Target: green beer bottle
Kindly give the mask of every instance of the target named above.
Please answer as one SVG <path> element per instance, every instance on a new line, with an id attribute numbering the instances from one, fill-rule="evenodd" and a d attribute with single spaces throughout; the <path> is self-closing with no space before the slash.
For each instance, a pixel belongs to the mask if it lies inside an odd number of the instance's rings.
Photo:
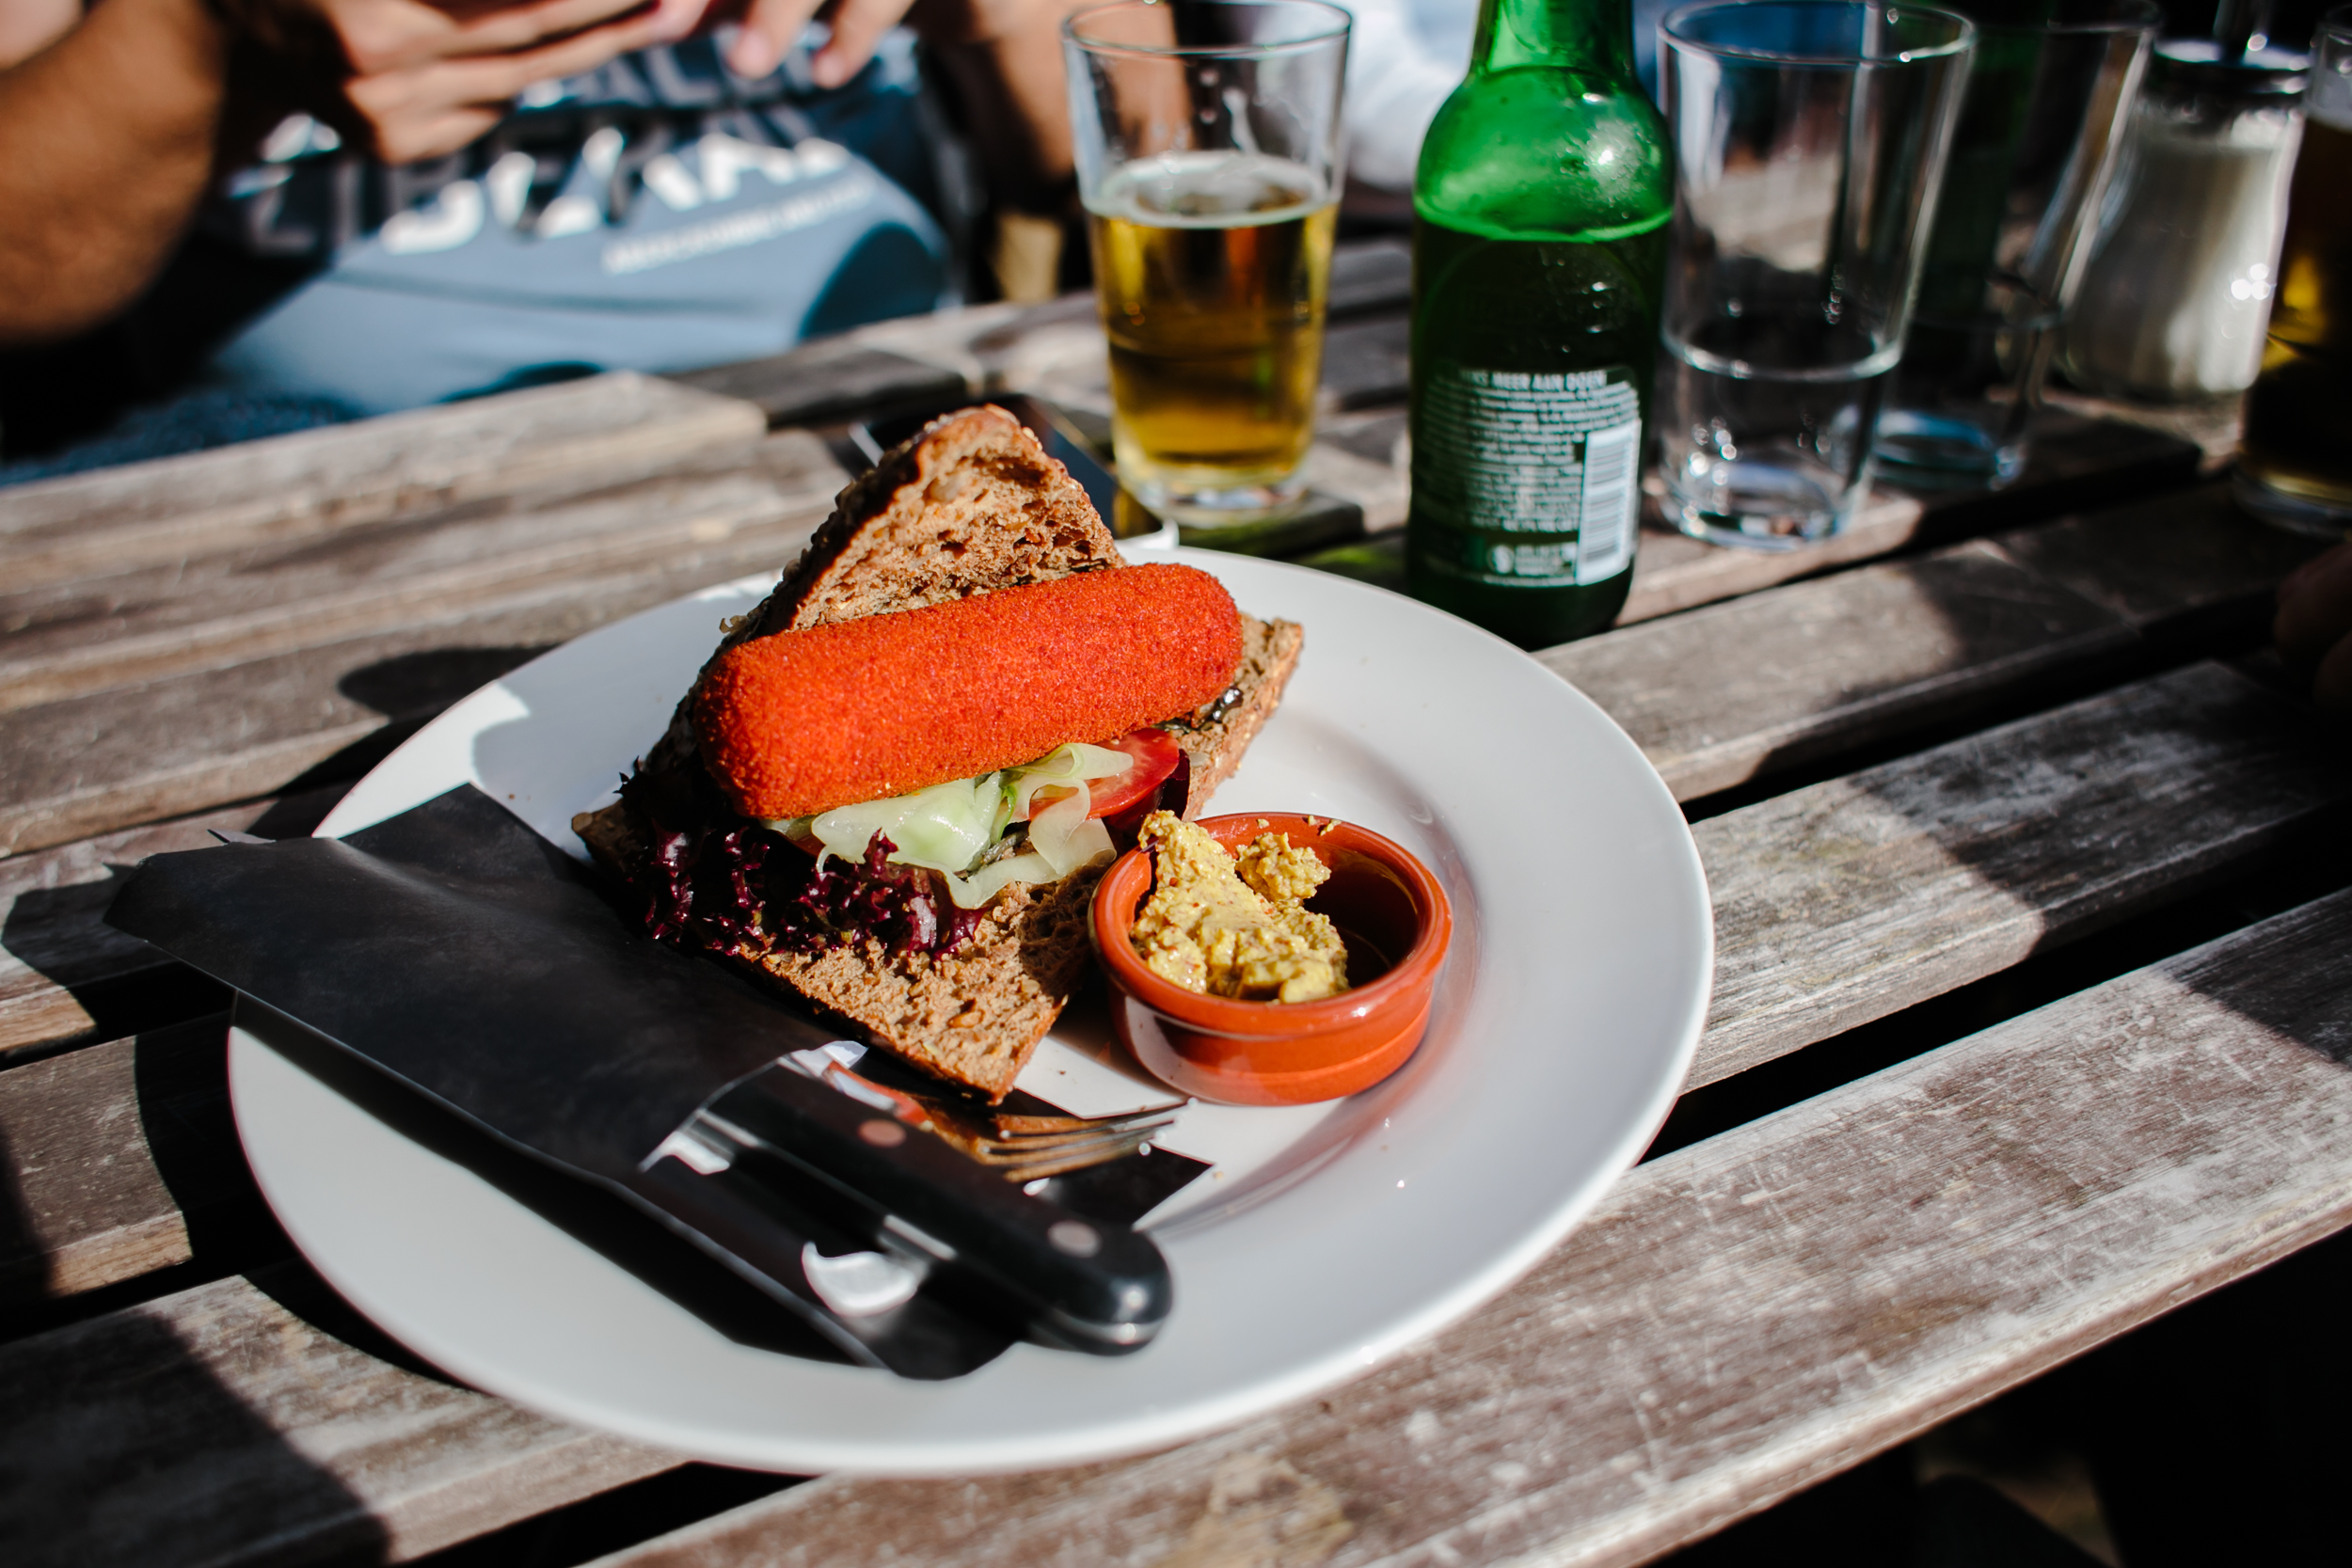
<path id="1" fill-rule="evenodd" d="M 1411 502 L 1405 552 L 1411 593 L 1528 647 L 1542 647 L 1606 628 L 1622 608 L 1630 586 L 1673 184 L 1669 135 L 1631 67 L 1629 0 L 1482 0 L 1470 72 L 1439 111 L 1422 144 L 1416 179 L 1411 345 Z"/>

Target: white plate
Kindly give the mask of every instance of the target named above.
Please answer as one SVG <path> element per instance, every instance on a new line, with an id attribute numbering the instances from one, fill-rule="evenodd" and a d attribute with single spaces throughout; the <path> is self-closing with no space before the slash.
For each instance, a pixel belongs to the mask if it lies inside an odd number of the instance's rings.
<path id="1" fill-rule="evenodd" d="M 1454 944 L 1426 1041 L 1398 1076 L 1353 1100 L 1294 1111 L 1196 1108 L 1168 1145 L 1219 1163 L 1149 1221 L 1173 1269 L 1177 1304 L 1158 1341 L 1130 1357 L 1104 1358 L 1021 1345 L 969 1377 L 939 1384 L 797 1359 L 740 1345 L 468 1170 L 397 1133 L 248 1033 L 232 1035 L 230 1077 L 237 1119 L 259 1183 L 295 1243 L 339 1291 L 394 1337 L 456 1376 L 537 1410 L 715 1462 L 784 1470 L 937 1475 L 1040 1467 L 1152 1449 L 1233 1423 L 1349 1377 L 1463 1315 L 1531 1267 L 1636 1159 L 1674 1101 L 1703 1022 L 1711 971 L 1710 906 L 1692 840 L 1671 796 L 1630 740 L 1587 699 L 1508 644 L 1410 600 L 1323 573 L 1220 554 L 1177 553 L 1220 577 L 1245 610 L 1303 622 L 1307 649 L 1284 702 L 1215 808 L 1308 811 L 1359 822 L 1403 842 L 1441 877 L 1457 911 Z M 469 697 L 421 732 L 358 784 L 319 831 L 345 834 L 471 780 L 575 853 L 570 816 L 609 798 L 617 775 L 659 733 L 729 616 L 756 602 L 764 578 L 705 593 L 580 638 Z M 1048 1040 L 1022 1085 L 1084 1111 L 1155 1097 L 1106 1041 L 1097 1009 Z"/>

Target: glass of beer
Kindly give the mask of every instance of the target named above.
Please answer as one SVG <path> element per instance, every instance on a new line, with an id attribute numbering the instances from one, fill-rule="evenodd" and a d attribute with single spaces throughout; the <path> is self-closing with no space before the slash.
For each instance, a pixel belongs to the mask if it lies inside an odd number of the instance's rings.
<path id="1" fill-rule="evenodd" d="M 1100 311 L 1108 340 L 1115 460 L 1120 483 L 1152 509 L 1192 530 L 1258 522 L 1279 515 L 1300 499 L 1319 380 L 1327 281 L 1342 170 L 1339 113 L 1349 31 L 1349 13 L 1319 0 L 1130 0 L 1074 12 L 1062 25 L 1079 182 L 1089 222 Z"/>
<path id="2" fill-rule="evenodd" d="M 2248 397 L 2234 490 L 2240 503 L 2259 516 L 2293 530 L 2338 539 L 2352 529 L 2352 205 L 2344 198 L 2352 187 L 2352 7 L 2341 7 L 2322 17 L 2312 41 L 2312 65 L 2301 144 L 2293 171 L 2283 243 L 2260 371 Z"/>

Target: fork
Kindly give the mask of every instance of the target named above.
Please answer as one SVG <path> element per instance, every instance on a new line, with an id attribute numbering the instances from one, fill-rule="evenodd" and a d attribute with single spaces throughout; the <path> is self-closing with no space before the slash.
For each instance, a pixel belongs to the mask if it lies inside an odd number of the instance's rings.
<path id="1" fill-rule="evenodd" d="M 1104 1117 L 1039 1116 L 1001 1113 L 930 1096 L 920 1096 L 878 1084 L 835 1062 L 827 1065 L 820 1076 L 836 1088 L 879 1108 L 884 1101 L 898 1120 L 930 1132 L 1012 1181 L 1025 1183 L 1101 1164 L 1141 1148 L 1191 1101 L 1180 1100 Z"/>

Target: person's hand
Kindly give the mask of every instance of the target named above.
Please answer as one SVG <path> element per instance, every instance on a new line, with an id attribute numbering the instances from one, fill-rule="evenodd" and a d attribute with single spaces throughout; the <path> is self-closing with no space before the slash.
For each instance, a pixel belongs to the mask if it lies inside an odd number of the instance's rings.
<path id="1" fill-rule="evenodd" d="M 811 76 L 818 87 L 832 88 L 847 83 L 871 58 L 881 37 L 904 19 L 933 43 L 971 44 L 995 42 L 1044 28 L 1051 49 L 1051 31 L 1073 6 L 1067 0 L 837 0 L 828 8 L 824 0 L 750 0 L 741 18 L 741 31 L 728 54 L 728 64 L 739 75 L 756 79 L 773 71 L 813 18 L 823 11 L 833 32 L 829 42 L 811 58 Z"/>
<path id="2" fill-rule="evenodd" d="M 708 0 L 224 0 L 234 20 L 272 51 L 314 73 L 335 73 L 344 113 L 332 118 L 385 163 L 405 163 L 455 151 L 493 128 L 516 95 L 537 82 L 580 74 L 630 50 L 684 38 L 701 21 Z"/>
<path id="3" fill-rule="evenodd" d="M 2336 546 L 2292 572 L 2280 585 L 2273 638 L 2280 655 L 2292 670 L 2311 677 L 2313 701 L 2324 710 L 2339 718 L 2352 719 L 2352 543 Z"/>

